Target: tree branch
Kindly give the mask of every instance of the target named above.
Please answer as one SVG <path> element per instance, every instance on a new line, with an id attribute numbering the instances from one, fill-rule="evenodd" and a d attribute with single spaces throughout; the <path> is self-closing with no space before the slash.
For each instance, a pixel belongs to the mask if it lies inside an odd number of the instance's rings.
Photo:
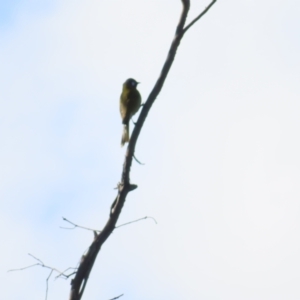
<path id="1" fill-rule="evenodd" d="M 67 222 L 72 225 L 74 226 L 72 227 L 64 227 L 60 226 L 61 229 L 74 230 L 72 229 L 79 228 L 95 232 L 99 233 L 100 232 L 102 231 L 98 230 L 82 226 L 76 224 L 72 222 L 64 217 L 62 217 L 63 221 Z"/>
<path id="2" fill-rule="evenodd" d="M 153 220 L 155 223 L 156 225 L 157 223 L 157 221 L 152 217 L 145 216 L 145 217 L 137 219 L 137 220 L 132 221 L 116 226 L 115 229 L 120 228 L 120 227 L 128 225 L 133 223 L 138 222 L 142 220 L 148 219 L 148 218 Z"/>
<path id="3" fill-rule="evenodd" d="M 122 294 L 118 296 L 111 299 L 109 300 L 114 300 L 118 299 L 124 295 Z"/>
<path id="4" fill-rule="evenodd" d="M 198 21 L 201 17 L 207 13 L 210 8 L 214 5 L 217 0 L 213 0 L 198 16 L 185 27 L 183 31 L 184 31 L 184 33 Z"/>
<path id="5" fill-rule="evenodd" d="M 60 274 L 55 277 L 58 278 L 63 276 L 67 279 L 75 273 L 75 272 L 72 273 L 67 275 L 64 273 L 70 269 L 77 269 L 75 268 L 69 268 L 62 272 L 55 268 L 45 265 L 43 261 L 33 255 L 29 253 L 27 254 L 30 256 L 37 261 L 38 261 L 36 264 L 30 265 L 26 267 L 15 269 L 8 270 L 8 272 L 21 271 L 31 268 L 35 266 L 40 266 L 42 267 L 50 270 L 50 272 L 46 280 L 46 290 L 45 299 L 47 300 L 48 295 L 49 281 L 50 278 L 54 271 Z"/>
<path id="6" fill-rule="evenodd" d="M 71 290 L 69 300 L 80 300 L 82 296 L 92 268 L 99 252 L 103 244 L 114 230 L 128 193 L 138 187 L 130 183 L 130 171 L 135 150 L 136 143 L 144 123 L 153 104 L 160 92 L 166 79 L 176 55 L 177 50 L 181 40 L 187 30 L 203 16 L 216 1 L 217 0 L 212 1 L 210 5 L 194 20 L 185 28 L 184 27 L 190 6 L 190 0 L 181 0 L 183 6 L 182 11 L 178 25 L 177 24 L 175 35 L 170 47 L 167 57 L 160 74 L 142 109 L 133 131 L 126 151 L 121 178 L 121 181 L 118 185 L 118 194 L 111 207 L 109 218 L 103 229 L 99 234 L 95 233 L 95 237 L 86 254 L 82 258 L 75 276 L 71 283 Z"/>

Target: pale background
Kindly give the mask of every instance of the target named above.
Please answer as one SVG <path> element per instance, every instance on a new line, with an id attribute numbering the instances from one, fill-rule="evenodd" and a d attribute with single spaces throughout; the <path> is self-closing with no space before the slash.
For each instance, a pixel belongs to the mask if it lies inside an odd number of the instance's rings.
<path id="1" fill-rule="evenodd" d="M 153 216 L 158 223 L 148 220 L 121 228 L 114 232 L 101 251 L 88 283 L 84 299 L 106 300 L 124 293 L 123 299 L 138 299 L 273 300 L 300 299 L 300 186 L 300 89 L 299 78 L 300 58 L 300 4 L 299 0 L 274 0 L 218 1 L 205 17 L 190 30 L 183 40 L 166 83 L 147 119 L 136 148 L 136 155 L 145 165 L 133 163 L 131 180 L 140 187 L 128 196 L 119 224 L 146 216 Z M 62 270 L 75 265 L 92 240 L 92 233 L 84 230 L 62 230 L 58 226 L 65 226 L 62 216 L 84 226 L 101 229 L 107 219 L 110 206 L 116 194 L 114 189 L 120 178 L 125 149 L 119 146 L 122 128 L 118 108 L 118 100 L 123 82 L 130 76 L 141 82 L 139 88 L 144 100 L 149 93 L 162 67 L 181 11 L 181 2 L 172 0 L 85 1 L 71 0 L 1 0 L 0 5 L 0 214 L 1 255 L 0 266 L 1 300 L 44 300 L 47 269 L 35 268 L 20 272 L 6 273 L 9 269 L 27 266 L 35 262 L 26 253 L 32 253 L 47 264 Z M 70 286 L 68 281 L 50 279 L 48 299 L 68 299 Z M 189 20 L 201 11 L 209 2 L 193 0 Z"/>

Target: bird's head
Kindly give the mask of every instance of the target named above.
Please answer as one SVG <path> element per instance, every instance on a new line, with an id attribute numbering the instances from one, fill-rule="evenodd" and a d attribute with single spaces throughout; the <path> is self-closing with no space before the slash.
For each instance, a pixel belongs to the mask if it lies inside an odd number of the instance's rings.
<path id="1" fill-rule="evenodd" d="M 130 78 L 126 80 L 124 84 L 124 86 L 125 86 L 130 89 L 135 89 L 139 83 L 140 82 L 138 82 L 134 79 Z"/>

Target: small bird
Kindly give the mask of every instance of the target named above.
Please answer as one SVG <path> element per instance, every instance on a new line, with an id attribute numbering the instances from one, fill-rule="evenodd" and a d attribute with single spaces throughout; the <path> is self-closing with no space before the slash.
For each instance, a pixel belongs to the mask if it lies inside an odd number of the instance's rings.
<path id="1" fill-rule="evenodd" d="M 122 92 L 120 98 L 120 112 L 122 120 L 122 124 L 124 125 L 123 130 L 123 132 L 121 142 L 121 146 L 122 146 L 127 142 L 129 142 L 129 122 L 132 117 L 139 109 L 141 105 L 141 96 L 138 90 L 136 89 L 139 82 L 131 78 L 129 78 L 124 82 Z"/>

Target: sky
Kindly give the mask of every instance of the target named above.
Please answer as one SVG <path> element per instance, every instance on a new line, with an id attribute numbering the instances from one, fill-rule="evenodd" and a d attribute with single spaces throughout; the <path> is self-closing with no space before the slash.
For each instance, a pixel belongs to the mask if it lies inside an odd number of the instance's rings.
<path id="1" fill-rule="evenodd" d="M 166 82 L 145 123 L 136 147 L 136 156 L 144 165 L 133 163 L 130 180 L 139 187 L 128 196 L 118 224 L 149 216 L 157 220 L 148 219 L 116 229 L 101 250 L 87 285 L 83 299 L 110 299 L 124 293 L 123 299 L 283 300 L 299 299 L 300 203 L 300 117 L 300 91 L 299 80 L 300 58 L 300 2 L 295 0 L 280 1 L 228 0 L 218 2 L 184 37 Z M 16 0 L 0 1 L 0 227 L 2 239 L 0 272 L 3 300 L 45 299 L 46 285 L 49 270 L 37 267 L 15 272 L 6 272 L 11 269 L 21 268 L 37 263 L 28 253 L 42 260 L 45 264 L 61 271 L 76 266 L 93 239 L 93 232 L 80 229 L 70 230 L 59 228 L 69 226 L 62 217 L 82 226 L 101 230 L 108 218 L 109 208 L 115 197 L 126 149 L 120 147 L 122 127 L 118 104 L 123 82 L 131 77 L 142 83 L 138 87 L 143 99 L 147 98 L 161 70 L 181 12 L 181 1 L 120 1 Z M 68 299 L 71 282 L 53 277 L 49 280 L 48 299 Z M 206 6 L 208 1 L 191 1 L 190 21 Z"/>

